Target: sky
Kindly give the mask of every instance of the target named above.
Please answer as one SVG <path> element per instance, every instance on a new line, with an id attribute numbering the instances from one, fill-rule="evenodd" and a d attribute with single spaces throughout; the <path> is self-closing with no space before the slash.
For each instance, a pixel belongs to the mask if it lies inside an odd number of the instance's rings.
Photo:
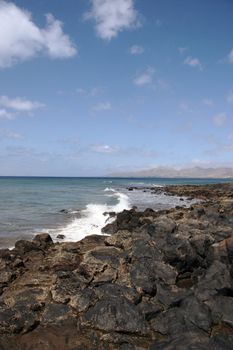
<path id="1" fill-rule="evenodd" d="M 114 172 L 146 169 L 158 166 L 166 166 L 179 168 L 197 166 L 206 167 L 233 166 L 233 0 L 30 0 L 0 1 L 0 175 L 26 176 L 101 176 Z"/>

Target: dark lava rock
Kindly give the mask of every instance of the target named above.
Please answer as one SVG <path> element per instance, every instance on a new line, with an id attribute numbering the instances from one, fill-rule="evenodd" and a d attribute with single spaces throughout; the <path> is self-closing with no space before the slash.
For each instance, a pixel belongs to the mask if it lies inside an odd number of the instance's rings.
<path id="1" fill-rule="evenodd" d="M 104 216 L 108 216 L 111 217 L 111 218 L 116 216 L 116 212 L 112 211 L 113 212 L 104 212 L 103 214 Z"/>
<path id="2" fill-rule="evenodd" d="M 37 244 L 39 247 L 44 248 L 45 248 L 51 245 L 52 243 L 53 245 L 53 241 L 50 235 L 45 233 L 43 234 L 39 234 L 34 237 L 33 242 Z"/>
<path id="3" fill-rule="evenodd" d="M 60 210 L 60 213 L 69 214 L 69 210 L 67 209 L 64 209 Z"/>
<path id="4" fill-rule="evenodd" d="M 63 234 L 59 234 L 58 233 L 57 238 L 62 240 L 65 239 L 65 235 Z"/>
<path id="5" fill-rule="evenodd" d="M 97 329 L 107 332 L 118 332 L 138 334 L 147 334 L 149 331 L 149 327 L 147 323 L 144 319 L 142 314 L 138 310 L 136 306 L 131 303 L 127 300 L 123 298 L 118 297 L 117 299 L 113 297 L 107 297 L 97 302 L 95 306 L 89 309 L 86 313 L 81 319 L 80 323 L 81 327 L 85 327 L 90 328 L 94 327 Z"/>
<path id="6" fill-rule="evenodd" d="M 20 255 L 23 255 L 32 251 L 36 251 L 40 249 L 38 244 L 35 243 L 37 242 L 32 242 L 24 240 L 20 240 L 15 243 L 15 248 L 16 252 Z"/>
<path id="7" fill-rule="evenodd" d="M 169 194 L 184 197 L 201 198 L 203 201 L 186 208 L 179 207 L 157 212 L 149 208 L 142 212 L 131 209 L 118 214 L 106 213 L 116 219 L 102 230 L 112 236 L 91 235 L 79 242 L 54 243 L 48 234 L 37 235 L 32 241 L 17 241 L 13 250 L 0 250 L 0 350 L 87 350 L 91 349 L 110 350 L 171 350 L 202 349 L 219 350 L 232 349 L 233 333 L 233 184 L 219 184 L 204 186 L 171 186 L 161 189 L 142 188 L 155 192 L 167 190 Z"/>

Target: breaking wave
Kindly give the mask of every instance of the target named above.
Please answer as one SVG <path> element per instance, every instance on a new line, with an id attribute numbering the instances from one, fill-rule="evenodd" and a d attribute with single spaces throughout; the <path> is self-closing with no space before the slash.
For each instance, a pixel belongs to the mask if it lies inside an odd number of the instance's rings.
<path id="1" fill-rule="evenodd" d="M 113 205 L 101 204 L 95 204 L 91 203 L 87 205 L 85 209 L 81 210 L 80 213 L 81 217 L 73 219 L 73 221 L 63 228 L 56 231 L 56 235 L 61 234 L 65 236 L 65 241 L 78 241 L 89 235 L 97 234 L 98 235 L 102 234 L 101 229 L 108 223 L 112 222 L 114 219 L 110 217 L 109 212 L 114 212 L 118 213 L 125 209 L 130 209 L 129 198 L 125 193 L 118 192 L 112 188 L 107 188 L 103 191 L 108 192 L 105 196 L 111 197 L 115 197 L 117 200 L 117 204 Z M 56 240 L 55 232 L 49 232 Z"/>

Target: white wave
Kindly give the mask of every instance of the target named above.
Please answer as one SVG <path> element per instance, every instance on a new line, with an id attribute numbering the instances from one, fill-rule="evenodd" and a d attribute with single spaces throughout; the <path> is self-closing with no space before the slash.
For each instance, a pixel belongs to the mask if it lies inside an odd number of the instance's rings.
<path id="1" fill-rule="evenodd" d="M 104 192 L 116 192 L 115 189 L 107 187 L 104 189 Z"/>
<path id="2" fill-rule="evenodd" d="M 75 210 L 71 210 L 70 213 L 71 214 L 76 214 L 80 213 L 81 210 L 79 209 Z"/>
<path id="3" fill-rule="evenodd" d="M 65 227 L 59 230 L 54 230 L 49 232 L 53 237 L 56 241 L 57 234 L 65 235 L 65 241 L 78 241 L 89 235 L 95 234 L 100 235 L 102 234 L 101 229 L 108 223 L 112 222 L 115 218 L 112 218 L 108 215 L 103 215 L 103 213 L 114 212 L 118 213 L 125 209 L 129 209 L 130 208 L 128 196 L 124 194 L 111 189 L 112 192 L 111 196 L 117 198 L 118 202 L 116 205 L 98 204 L 88 204 L 84 210 L 80 211 L 81 218 L 76 218 L 69 224 Z"/>

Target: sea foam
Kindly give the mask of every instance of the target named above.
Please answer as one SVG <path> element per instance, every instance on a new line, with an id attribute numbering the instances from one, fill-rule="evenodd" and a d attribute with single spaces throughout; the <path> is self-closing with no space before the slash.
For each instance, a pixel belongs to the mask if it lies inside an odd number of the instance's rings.
<path id="1" fill-rule="evenodd" d="M 111 223 L 114 219 L 107 214 L 103 216 L 103 213 L 114 212 L 118 213 L 125 209 L 130 209 L 129 197 L 125 194 L 119 192 L 111 188 L 107 188 L 103 191 L 108 192 L 105 196 L 111 197 L 115 197 L 118 202 L 116 205 L 98 204 L 88 204 L 85 209 L 81 210 L 80 213 L 81 217 L 73 219 L 73 221 L 63 228 L 59 230 L 54 230 L 49 232 L 53 237 L 56 241 L 56 235 L 61 234 L 65 236 L 65 241 L 78 241 L 89 235 L 97 234 L 98 235 L 102 234 L 101 230 L 107 223 Z"/>

